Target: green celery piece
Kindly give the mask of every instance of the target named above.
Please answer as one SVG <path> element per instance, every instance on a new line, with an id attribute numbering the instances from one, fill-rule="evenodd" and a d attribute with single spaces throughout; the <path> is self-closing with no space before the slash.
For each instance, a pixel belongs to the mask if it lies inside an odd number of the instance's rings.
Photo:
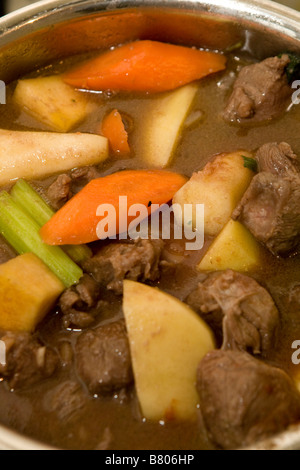
<path id="1" fill-rule="evenodd" d="M 34 189 L 25 180 L 19 179 L 13 187 L 11 191 L 11 196 L 17 204 L 18 203 L 37 223 L 41 228 L 55 213 Z"/>
<path id="2" fill-rule="evenodd" d="M 27 212 L 21 208 L 5 190 L 0 193 L 0 232 L 10 245 L 20 254 L 31 252 L 37 255 L 56 275 L 63 283 L 68 288 L 79 281 L 83 274 L 81 268 L 75 264 L 61 248 L 43 243 L 39 234 L 40 227 L 38 223 L 29 216 Z"/>
<path id="3" fill-rule="evenodd" d="M 15 202 L 16 202 L 39 224 L 40 228 L 51 219 L 55 212 L 37 192 L 32 186 L 23 179 L 19 179 L 13 187 L 11 191 L 11 195 Z M 92 256 L 92 252 L 87 245 L 68 245 L 61 248 L 77 263 L 81 263 Z"/>
<path id="4" fill-rule="evenodd" d="M 72 259 L 75 263 L 79 263 L 79 264 L 85 261 L 92 256 L 92 252 L 90 248 L 86 245 L 65 245 L 61 247 Z"/>
<path id="5" fill-rule="evenodd" d="M 75 263 L 79 263 L 79 264 L 85 261 L 92 256 L 92 252 L 88 246 L 86 245 L 65 245 L 61 247 L 72 259 Z"/>

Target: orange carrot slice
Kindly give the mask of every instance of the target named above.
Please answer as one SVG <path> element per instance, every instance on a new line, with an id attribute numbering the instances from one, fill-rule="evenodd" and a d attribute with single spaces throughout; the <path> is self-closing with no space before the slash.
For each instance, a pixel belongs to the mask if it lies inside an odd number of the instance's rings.
<path id="1" fill-rule="evenodd" d="M 137 41 L 112 49 L 64 74 L 63 78 L 66 83 L 78 88 L 99 90 L 157 92 L 169 91 L 211 74 L 225 69 L 226 63 L 226 57 L 220 54 L 202 51 L 192 48 L 147 40 Z"/>
<path id="2" fill-rule="evenodd" d="M 41 229 L 40 233 L 44 242 L 51 245 L 80 244 L 87 243 L 98 240 L 97 227 L 100 221 L 105 219 L 105 214 L 99 215 L 99 207 L 109 204 L 115 208 L 116 222 L 114 230 L 107 233 L 107 237 L 112 236 L 124 231 L 124 226 L 120 222 L 119 212 L 120 208 L 120 201 L 119 196 L 127 196 L 127 208 L 135 204 L 143 204 L 150 214 L 152 204 L 163 204 L 169 202 L 177 191 L 186 183 L 187 178 L 179 174 L 162 170 L 126 170 L 93 180 L 63 206 Z M 125 231 L 131 222 L 135 220 L 136 216 L 127 216 Z M 123 222 L 123 212 L 121 216 Z"/>
<path id="3" fill-rule="evenodd" d="M 130 148 L 128 142 L 128 135 L 125 128 L 122 118 L 118 110 L 115 109 L 105 116 L 102 122 L 100 131 L 102 135 L 108 139 L 111 148 L 114 153 L 118 153 L 122 156 L 127 156 L 130 152 Z"/>

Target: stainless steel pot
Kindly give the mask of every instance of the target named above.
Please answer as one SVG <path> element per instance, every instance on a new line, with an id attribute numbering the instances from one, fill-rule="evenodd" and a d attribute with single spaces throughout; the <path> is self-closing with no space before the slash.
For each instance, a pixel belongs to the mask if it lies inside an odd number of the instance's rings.
<path id="1" fill-rule="evenodd" d="M 244 47 L 261 59 L 286 50 L 300 51 L 300 13 L 266 0 L 213 0 L 209 1 L 195 0 L 74 0 L 64 4 L 57 0 L 40 1 L 0 19 L 0 79 L 7 83 L 32 70 L 53 61 L 66 56 L 109 46 L 138 38 L 146 38 L 224 50 L 243 40 Z M 300 449 L 300 424 L 280 435 L 251 447 L 257 449 Z M 0 425 L 0 449 L 50 449 L 45 445 L 22 436 Z"/>

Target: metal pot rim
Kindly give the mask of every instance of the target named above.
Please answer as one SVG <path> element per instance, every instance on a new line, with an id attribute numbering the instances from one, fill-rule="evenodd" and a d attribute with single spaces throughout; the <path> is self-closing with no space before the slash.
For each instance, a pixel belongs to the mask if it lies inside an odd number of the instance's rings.
<path id="1" fill-rule="evenodd" d="M 63 22 L 80 16 L 94 13 L 98 11 L 108 11 L 140 7 L 174 8 L 197 10 L 214 14 L 215 13 L 253 22 L 287 35 L 295 39 L 300 39 L 300 12 L 269 0 L 223 0 L 127 0 L 73 0 L 63 5 L 60 0 L 42 0 L 0 18 L 0 46 L 8 40 L 12 40 L 51 24 L 52 17 L 56 19 L 63 15 Z"/>

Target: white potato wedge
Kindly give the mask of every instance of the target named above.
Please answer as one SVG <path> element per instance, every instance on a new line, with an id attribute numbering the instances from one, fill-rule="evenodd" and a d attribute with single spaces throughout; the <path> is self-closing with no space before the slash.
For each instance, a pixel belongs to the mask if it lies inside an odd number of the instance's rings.
<path id="1" fill-rule="evenodd" d="M 58 298 L 65 289 L 64 285 L 37 256 L 32 253 L 26 253 L 0 265 L 0 328 L 6 330 L 32 332 L 38 324 L 53 307 Z"/>
<path id="2" fill-rule="evenodd" d="M 196 389 L 196 375 L 198 363 L 207 353 L 215 348 L 214 336 L 210 329 L 195 312 L 179 300 L 155 288 L 133 281 L 125 280 L 123 307 L 130 344 L 136 388 L 139 401 L 144 417 L 150 420 L 191 420 L 196 418 L 199 399 Z"/>
<path id="3" fill-rule="evenodd" d="M 145 161 L 149 165 L 153 167 L 164 168 L 170 164 L 180 136 L 180 131 L 190 109 L 198 89 L 198 85 L 194 84 L 190 84 L 162 96 L 149 103 L 148 107 L 145 109 L 144 116 L 145 116 L 140 129 L 137 144 L 137 155 Z"/>
<path id="4" fill-rule="evenodd" d="M 205 234 L 211 236 L 216 236 L 222 229 L 229 220 L 233 211 L 249 185 L 254 174 L 251 170 L 245 167 L 243 156 L 251 158 L 251 153 L 244 151 L 241 151 L 233 153 L 220 155 L 206 165 L 204 169 L 194 174 L 191 178 L 175 195 L 173 199 L 173 203 L 179 204 L 182 208 L 184 214 L 184 204 L 192 205 L 193 218 L 192 223 L 194 229 L 196 226 L 196 204 L 204 204 L 205 217 L 204 218 L 204 226 Z"/>
<path id="5" fill-rule="evenodd" d="M 95 105 L 87 100 L 86 96 L 63 82 L 62 77 L 58 76 L 39 77 L 31 79 L 19 80 L 14 93 L 13 99 L 23 110 L 42 123 L 46 124 L 50 130 L 61 132 L 68 132 L 85 118 L 89 114 L 95 109 Z"/>
<path id="6" fill-rule="evenodd" d="M 101 136 L 90 134 L 68 134 L 41 132 L 31 132 L 0 130 L 0 185 L 4 185 L 18 178 L 31 179 L 43 178 L 51 174 L 66 171 L 78 167 L 89 165 L 97 164 L 108 158 L 108 142 L 106 138 Z"/>
<path id="7" fill-rule="evenodd" d="M 235 270 L 241 272 L 246 272 L 255 268 L 261 265 L 261 248 L 259 244 L 249 231 L 239 222 L 230 220 L 212 244 L 202 260 L 198 266 L 198 270 L 203 271 L 222 271 L 228 269 Z"/>

